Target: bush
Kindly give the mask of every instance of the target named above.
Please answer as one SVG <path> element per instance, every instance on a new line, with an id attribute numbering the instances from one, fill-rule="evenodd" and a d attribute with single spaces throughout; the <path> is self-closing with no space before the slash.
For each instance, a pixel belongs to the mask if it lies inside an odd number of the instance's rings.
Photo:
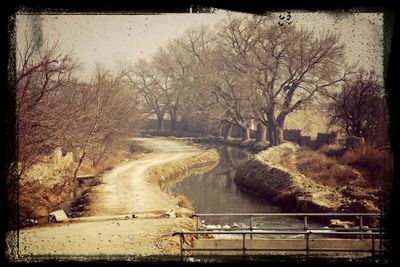
<path id="1" fill-rule="evenodd" d="M 176 193 L 174 195 L 178 200 L 178 206 L 192 210 L 194 210 L 194 209 L 191 202 L 190 201 L 186 196 Z"/>
<path id="2" fill-rule="evenodd" d="M 342 156 L 345 152 L 345 148 L 342 146 L 338 144 L 324 144 L 320 149 L 319 147 L 318 152 L 322 153 L 329 157 L 333 157 L 338 158 Z"/>
<path id="3" fill-rule="evenodd" d="M 346 185 L 352 182 L 359 180 L 360 176 L 355 171 L 348 167 L 340 164 L 334 159 L 330 158 L 323 154 L 305 147 L 303 147 L 297 151 L 296 158 L 297 160 L 296 167 L 298 171 L 306 176 L 311 178 L 317 182 L 327 185 L 336 187 Z"/>
<path id="4" fill-rule="evenodd" d="M 364 176 L 371 186 L 382 186 L 386 184 L 391 181 L 393 173 L 393 159 L 392 155 L 389 151 L 375 148 L 368 144 L 364 144 L 359 146 L 352 149 L 347 150 L 340 160 L 341 164 L 346 164 L 355 168 L 359 170 Z"/>

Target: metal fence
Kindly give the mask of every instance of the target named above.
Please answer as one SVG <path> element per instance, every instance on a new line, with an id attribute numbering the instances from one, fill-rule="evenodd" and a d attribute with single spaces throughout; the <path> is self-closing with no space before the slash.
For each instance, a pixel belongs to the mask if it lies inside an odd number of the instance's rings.
<path id="1" fill-rule="evenodd" d="M 188 231 L 174 232 L 174 236 L 179 235 L 180 239 L 180 250 L 181 262 L 184 258 L 185 251 L 242 251 L 244 260 L 246 257 L 246 251 L 291 251 L 304 252 L 308 259 L 310 252 L 344 252 L 367 253 L 371 253 L 372 260 L 374 260 L 377 252 L 381 255 L 383 250 L 382 241 L 384 234 L 382 224 L 378 227 L 373 227 L 365 228 L 363 222 L 364 218 L 369 217 L 380 217 L 380 223 L 382 220 L 382 214 L 376 213 L 226 213 L 222 214 L 196 214 L 196 231 Z M 237 248 L 222 247 L 216 248 L 195 248 L 184 246 L 185 235 L 194 235 L 198 238 L 203 234 L 236 235 L 242 235 L 242 248 Z M 293 248 L 246 247 L 246 236 L 252 239 L 253 235 L 304 235 L 305 245 L 305 249 Z M 362 249 L 336 248 L 310 248 L 310 235 L 321 235 L 347 237 L 352 238 L 356 237 L 360 239 L 367 237 L 371 239 L 371 248 L 366 250 Z M 257 228 L 253 228 L 253 217 L 263 217 L 269 216 L 303 217 L 304 226 L 302 230 L 285 229 Z M 205 217 L 215 217 L 218 216 L 231 216 L 248 217 L 249 221 L 249 228 L 233 228 L 229 229 L 213 228 L 204 228 L 200 227 L 200 218 Z M 324 228 L 313 228 L 308 226 L 308 218 L 312 217 L 338 217 L 342 218 L 353 217 L 357 218 L 359 226 L 347 229 L 343 228 L 329 228 L 329 232 Z M 376 248 L 375 243 L 376 237 L 379 237 L 379 248 Z"/>
<path id="2" fill-rule="evenodd" d="M 356 217 L 359 223 L 358 227 L 361 232 L 364 228 L 364 218 L 369 217 L 379 217 L 381 223 L 382 219 L 382 214 L 378 213 L 222 213 L 208 214 L 205 213 L 201 214 L 196 214 L 196 230 L 220 230 L 220 228 L 204 228 L 200 227 L 200 218 L 205 217 L 224 217 L 229 216 L 248 217 L 249 221 L 249 228 L 239 228 L 243 230 L 246 229 L 250 231 L 254 229 L 253 222 L 254 217 L 270 217 L 274 216 L 279 217 L 302 217 L 304 224 L 303 230 L 321 230 L 324 228 L 313 228 L 308 226 L 309 218 L 322 217 Z M 375 231 L 381 230 L 381 226 L 379 227 L 369 227 L 368 230 Z M 263 228 L 259 227 L 258 230 L 281 230 L 274 228 Z M 346 230 L 343 228 L 330 228 L 330 230 Z"/>

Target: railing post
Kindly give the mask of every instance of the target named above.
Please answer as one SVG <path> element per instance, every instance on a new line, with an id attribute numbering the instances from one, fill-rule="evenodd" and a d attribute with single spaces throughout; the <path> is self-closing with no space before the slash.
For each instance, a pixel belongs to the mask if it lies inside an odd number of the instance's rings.
<path id="1" fill-rule="evenodd" d="M 307 216 L 304 216 L 304 231 L 307 231 L 308 227 L 308 220 Z"/>
<path id="2" fill-rule="evenodd" d="M 363 223 L 363 219 L 362 215 L 360 215 L 359 228 L 360 232 L 362 232 Z M 362 240 L 363 239 L 363 235 L 360 235 L 360 239 Z"/>
<path id="3" fill-rule="evenodd" d="M 309 258 L 309 238 L 310 232 L 307 232 L 306 235 L 306 259 L 308 262 Z"/>
<path id="4" fill-rule="evenodd" d="M 199 231 L 199 216 L 196 215 L 196 231 Z M 196 235 L 197 239 L 199 238 L 199 234 Z"/>
<path id="5" fill-rule="evenodd" d="M 253 218 L 250 214 L 250 231 L 254 230 L 253 229 Z M 252 239 L 253 235 L 251 233 L 250 235 L 250 239 Z"/>
<path id="6" fill-rule="evenodd" d="M 246 260 L 246 253 L 245 255 L 246 251 L 246 247 L 245 234 L 243 234 L 243 244 L 242 242 L 243 248 L 242 246 L 243 254 L 243 260 Z"/>
<path id="7" fill-rule="evenodd" d="M 180 257 L 182 263 L 183 261 L 184 254 L 183 251 L 183 233 L 181 233 L 179 234 L 180 240 Z"/>
<path id="8" fill-rule="evenodd" d="M 373 234 L 371 239 L 372 241 L 371 253 L 372 255 L 372 260 L 374 263 L 375 259 L 375 237 Z"/>

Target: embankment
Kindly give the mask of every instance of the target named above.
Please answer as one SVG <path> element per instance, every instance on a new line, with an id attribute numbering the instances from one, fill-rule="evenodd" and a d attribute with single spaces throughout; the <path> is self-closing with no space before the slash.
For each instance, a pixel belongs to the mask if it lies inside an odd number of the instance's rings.
<path id="1" fill-rule="evenodd" d="M 369 202 L 363 201 L 359 201 L 354 206 L 354 200 L 345 195 L 342 191 L 336 188 L 318 183 L 291 168 L 287 168 L 277 163 L 276 157 L 288 157 L 293 156 L 293 153 L 279 155 L 279 153 L 274 153 L 274 150 L 282 150 L 280 146 L 267 149 L 268 153 L 262 152 L 257 154 L 238 168 L 234 179 L 237 184 L 246 190 L 257 194 L 274 201 L 291 211 L 312 212 L 380 212 L 377 208 Z M 287 146 L 286 143 L 281 146 Z"/>
<path id="2" fill-rule="evenodd" d="M 164 164 L 156 166 L 150 169 L 148 173 L 148 180 L 152 183 L 158 185 L 162 190 L 185 178 L 193 174 L 198 174 L 206 172 L 214 168 L 218 164 L 219 160 L 219 155 L 216 149 L 208 149 L 198 154 L 182 160 L 178 160 Z"/>

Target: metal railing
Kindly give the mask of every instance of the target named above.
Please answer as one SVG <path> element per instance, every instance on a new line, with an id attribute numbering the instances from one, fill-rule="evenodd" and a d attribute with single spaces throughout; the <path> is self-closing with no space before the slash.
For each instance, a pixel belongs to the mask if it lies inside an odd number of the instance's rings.
<path id="1" fill-rule="evenodd" d="M 196 214 L 196 231 L 177 232 L 172 235 L 180 235 L 181 261 L 185 251 L 242 251 L 244 258 L 246 251 L 304 251 L 308 257 L 311 251 L 351 252 L 370 252 L 373 260 L 377 250 L 375 247 L 375 237 L 379 235 L 379 250 L 380 256 L 383 249 L 382 244 L 383 228 L 381 224 L 379 227 L 364 227 L 364 218 L 369 217 L 380 217 L 380 223 L 382 220 L 382 214 L 378 213 L 229 213 L 207 214 Z M 309 241 L 310 235 L 329 235 L 353 237 L 357 235 L 357 238 L 362 239 L 366 236 L 371 237 L 371 249 L 367 250 L 347 249 L 341 249 L 327 248 L 329 249 L 317 248 L 309 248 Z M 198 239 L 201 234 L 213 234 L 242 235 L 243 244 L 241 248 L 184 248 L 185 235 L 196 235 Z M 266 235 L 304 235 L 304 239 L 306 240 L 305 249 L 279 248 L 246 248 L 246 234 L 251 240 L 255 234 Z M 287 217 L 303 217 L 303 229 L 299 230 L 295 228 L 288 228 L 282 229 L 262 227 L 254 228 L 254 217 L 272 217 L 270 216 Z M 200 227 L 200 218 L 205 217 L 219 217 L 224 217 L 229 216 L 248 217 L 249 221 L 249 227 L 245 228 L 204 228 Z M 309 227 L 309 219 L 314 217 L 327 217 L 340 218 L 355 217 L 358 221 L 358 226 L 351 228 L 329 228 L 327 233 L 326 228 Z"/>
<path id="2" fill-rule="evenodd" d="M 273 216 L 284 217 L 303 217 L 303 230 L 321 230 L 325 228 L 314 228 L 308 226 L 309 222 L 308 219 L 314 217 L 358 217 L 359 226 L 357 226 L 360 231 L 363 231 L 364 227 L 364 217 L 379 217 L 383 215 L 379 213 L 223 213 L 207 214 L 196 214 L 196 230 L 221 230 L 221 228 L 200 228 L 200 217 L 224 217 L 228 216 L 249 217 L 249 228 L 239 228 L 243 230 L 245 229 L 250 231 L 254 229 L 253 218 L 256 217 L 269 217 Z M 257 227 L 258 230 L 281 230 L 276 228 L 267 228 Z M 368 230 L 373 231 L 377 231 L 382 229 L 379 227 L 369 227 Z M 330 230 L 339 230 L 346 231 L 346 228 L 338 228 L 331 227 Z M 296 228 L 285 228 L 288 230 L 298 229 Z M 348 228 L 348 230 L 354 230 L 354 228 Z M 231 230 L 236 230 L 238 228 L 234 229 L 231 228 Z M 229 230 L 225 228 L 224 230 Z"/>
<path id="3" fill-rule="evenodd" d="M 175 232 L 173 236 L 179 235 L 180 239 L 180 258 L 183 262 L 185 252 L 196 251 L 242 251 L 242 255 L 244 260 L 246 259 L 246 251 L 266 251 L 301 252 L 305 252 L 307 259 L 307 261 L 311 252 L 342 252 L 371 253 L 371 258 L 374 262 L 377 251 L 381 256 L 382 248 L 376 249 L 375 244 L 376 236 L 380 236 L 380 240 L 382 237 L 382 233 L 372 232 L 367 233 L 365 232 L 324 232 L 307 230 L 309 231 L 264 231 L 254 230 L 252 231 L 217 231 L 219 232 L 211 231 L 187 231 Z M 313 235 L 358 235 L 369 236 L 371 239 L 371 249 L 360 249 L 338 248 L 310 248 L 310 236 Z M 274 235 L 278 234 L 283 235 L 305 235 L 305 248 L 282 248 L 260 247 L 246 247 L 246 235 L 252 235 L 250 234 L 269 235 Z M 228 247 L 210 248 L 202 247 L 198 248 L 184 247 L 185 235 L 212 234 L 217 234 L 235 235 L 242 235 L 242 247 Z"/>

